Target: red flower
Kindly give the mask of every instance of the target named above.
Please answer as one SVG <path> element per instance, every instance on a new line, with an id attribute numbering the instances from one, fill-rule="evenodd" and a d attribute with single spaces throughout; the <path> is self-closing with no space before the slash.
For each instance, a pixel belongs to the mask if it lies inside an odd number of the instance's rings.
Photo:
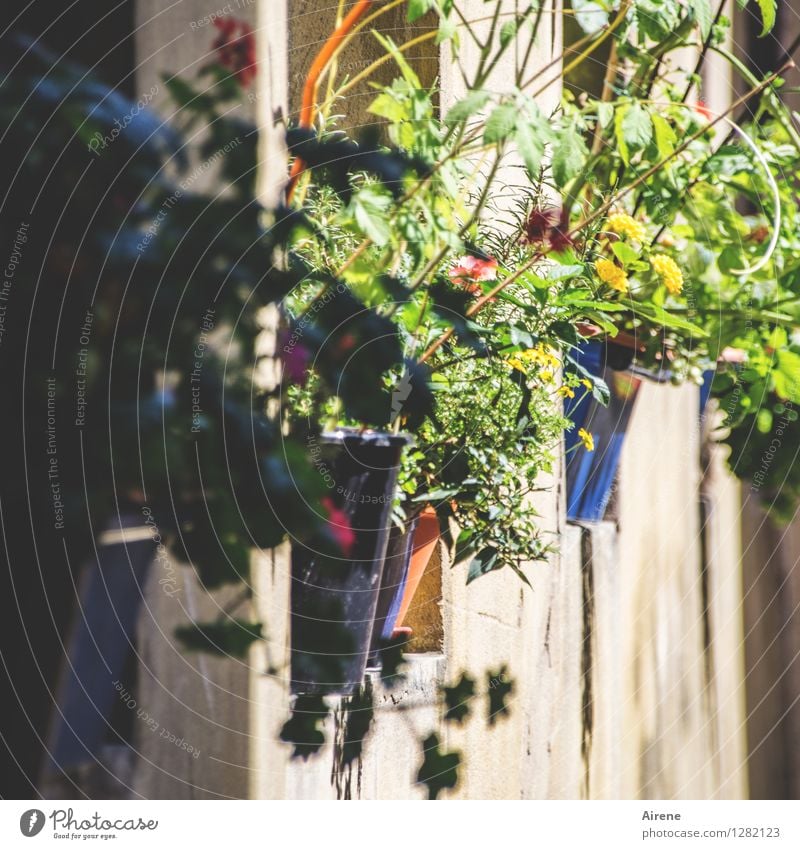
<path id="1" fill-rule="evenodd" d="M 545 210 L 540 210 L 536 209 L 531 212 L 523 228 L 523 240 L 529 244 L 541 244 L 547 239 L 550 232 L 558 220 L 558 214 L 556 210 L 552 208 Z"/>
<path id="2" fill-rule="evenodd" d="M 574 242 L 569 233 L 570 229 L 567 211 L 563 209 L 557 224 L 553 228 L 549 234 L 550 247 L 556 254 L 574 246 Z"/>
<path id="3" fill-rule="evenodd" d="M 256 76 L 256 56 L 255 39 L 249 25 L 245 22 L 232 17 L 214 18 L 214 25 L 220 31 L 211 48 L 217 51 L 219 63 L 233 73 L 242 86 L 248 86 Z"/>
<path id="4" fill-rule="evenodd" d="M 330 532 L 345 555 L 349 556 L 355 542 L 355 533 L 352 528 L 348 517 L 344 511 L 337 507 L 329 497 L 322 497 L 321 503 L 328 515 L 327 523 Z"/>
<path id="5" fill-rule="evenodd" d="M 533 209 L 523 227 L 522 241 L 532 245 L 543 245 L 546 241 L 554 252 L 561 252 L 574 245 L 569 233 L 569 224 L 567 211 L 563 209 L 560 213 L 554 208 L 543 210 Z"/>
<path id="6" fill-rule="evenodd" d="M 699 99 L 695 106 L 695 110 L 699 115 L 708 120 L 712 117 L 711 112 L 708 108 L 703 100 Z"/>

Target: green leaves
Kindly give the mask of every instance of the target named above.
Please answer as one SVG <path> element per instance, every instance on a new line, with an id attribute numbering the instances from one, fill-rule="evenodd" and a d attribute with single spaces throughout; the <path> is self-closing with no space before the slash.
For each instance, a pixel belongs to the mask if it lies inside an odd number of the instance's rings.
<path id="1" fill-rule="evenodd" d="M 776 21 L 777 7 L 777 0 L 757 0 L 761 12 L 763 24 L 762 37 L 771 32 L 774 27 Z"/>
<path id="2" fill-rule="evenodd" d="M 417 90 L 423 88 L 420 79 L 396 44 L 391 38 L 373 30 L 372 33 L 387 53 L 390 54 L 398 66 L 405 81 L 411 86 Z M 423 3 L 430 4 L 433 0 L 422 0 Z M 424 14 L 427 10 L 427 8 L 419 13 Z"/>
<path id="3" fill-rule="evenodd" d="M 410 117 L 407 105 L 397 98 L 390 92 L 386 91 L 379 94 L 371 104 L 367 111 L 379 117 L 381 117 L 393 123 L 397 123 L 401 121 L 406 120 Z"/>
<path id="4" fill-rule="evenodd" d="M 518 23 L 516 19 L 507 20 L 501 27 L 500 32 L 500 45 L 504 48 L 516 37 L 518 29 Z"/>
<path id="5" fill-rule="evenodd" d="M 441 44 L 454 38 L 454 43 L 458 44 L 457 24 L 452 19 L 443 17 L 440 20 L 436 38 L 436 43 Z"/>
<path id="6" fill-rule="evenodd" d="M 582 169 L 589 152 L 577 122 L 573 121 L 562 129 L 554 146 L 552 165 L 553 178 L 558 188 L 564 188 Z"/>
<path id="7" fill-rule="evenodd" d="M 520 154 L 532 179 L 538 179 L 545 148 L 545 144 L 529 123 L 521 123 L 516 127 L 515 140 Z"/>
<path id="8" fill-rule="evenodd" d="M 511 103 L 506 103 L 498 106 L 491 112 L 485 124 L 483 139 L 486 144 L 494 144 L 506 141 L 514 132 L 516 128 L 518 113 L 516 105 Z"/>
<path id="9" fill-rule="evenodd" d="M 612 251 L 622 264 L 625 267 L 638 261 L 639 257 L 639 252 L 634 249 L 626 242 L 619 241 L 613 243 L 611 246 Z"/>
<path id="10" fill-rule="evenodd" d="M 493 108 L 484 124 L 483 140 L 486 145 L 501 145 L 513 139 L 533 181 L 538 179 L 547 143 L 553 141 L 554 135 L 549 123 L 532 99 L 518 93 L 514 102 L 501 103 Z M 477 89 L 455 104 L 448 113 L 445 122 L 451 126 L 467 120 L 477 114 L 490 99 L 490 93 Z M 561 166 L 564 171 L 572 171 L 575 167 L 573 157 L 581 154 L 582 140 L 577 135 L 567 140 L 571 145 Z"/>
<path id="11" fill-rule="evenodd" d="M 389 241 L 392 233 L 388 220 L 388 212 L 392 205 L 392 198 L 375 185 L 367 185 L 354 195 L 351 201 L 351 209 L 356 222 L 366 236 L 370 238 L 377 246 L 385 246 Z"/>
<path id="12" fill-rule="evenodd" d="M 210 110 L 213 106 L 213 99 L 208 93 L 196 91 L 187 81 L 178 76 L 169 76 L 165 74 L 162 79 L 171 98 L 180 109 L 194 110 L 201 112 Z"/>
<path id="13" fill-rule="evenodd" d="M 664 0 L 637 0 L 635 7 L 635 13 L 641 41 L 646 37 L 656 42 L 662 42 L 671 36 L 675 31 L 681 18 L 681 6 L 675 2 L 664 2 Z"/>
<path id="14" fill-rule="evenodd" d="M 468 120 L 472 117 L 475 117 L 490 99 L 491 95 L 488 91 L 477 89 L 471 91 L 463 98 L 455 103 L 448 112 L 445 118 L 445 122 L 449 127 Z"/>
<path id="15" fill-rule="evenodd" d="M 634 313 L 646 318 L 663 327 L 687 331 L 697 338 L 706 338 L 710 335 L 707 330 L 653 303 L 639 302 L 630 302 L 628 305 Z"/>
<path id="16" fill-rule="evenodd" d="M 499 557 L 499 553 L 495 547 L 486 547 L 479 552 L 471 561 L 468 570 L 467 585 L 481 576 L 499 568 L 502 564 L 498 562 Z"/>
<path id="17" fill-rule="evenodd" d="M 669 157 L 674 151 L 677 145 L 677 137 L 672 127 L 664 117 L 656 113 L 651 113 L 651 119 L 653 124 L 655 144 L 658 153 L 659 159 L 663 160 Z"/>
<path id="18" fill-rule="evenodd" d="M 461 755 L 457 752 L 446 752 L 440 750 L 440 743 L 438 735 L 434 733 L 428 736 L 422 743 L 423 755 L 424 759 L 417 776 L 417 781 L 427 787 L 429 801 L 437 799 L 442 790 L 455 788 L 458 781 L 458 768 L 461 762 Z"/>
<path id="19" fill-rule="evenodd" d="M 691 12 L 699 27 L 701 35 L 704 40 L 708 39 L 712 29 L 714 14 L 710 0 L 690 0 L 689 5 Z"/>
<path id="20" fill-rule="evenodd" d="M 629 164 L 632 152 L 636 152 L 645 148 L 651 141 L 653 134 L 653 126 L 649 110 L 636 101 L 622 105 L 618 108 L 615 115 L 615 131 L 619 153 L 625 164 Z"/>
<path id="21" fill-rule="evenodd" d="M 412 23 L 417 20 L 435 7 L 435 0 L 408 0 L 407 9 L 407 18 L 408 22 Z"/>
<path id="22" fill-rule="evenodd" d="M 777 351 L 776 355 L 778 367 L 773 373 L 773 381 L 774 389 L 781 399 L 787 400 L 794 404 L 800 404 L 800 354 L 790 350 L 785 349 Z"/>
<path id="23" fill-rule="evenodd" d="M 777 10 L 777 0 L 756 0 L 760 11 L 763 25 L 761 37 L 767 35 L 773 28 L 776 22 Z M 737 0 L 739 7 L 743 9 L 747 6 L 748 0 Z"/>
<path id="24" fill-rule="evenodd" d="M 774 27 L 776 21 L 777 7 L 777 0 L 757 0 L 762 15 L 763 27 L 761 35 L 763 36 L 771 32 Z"/>

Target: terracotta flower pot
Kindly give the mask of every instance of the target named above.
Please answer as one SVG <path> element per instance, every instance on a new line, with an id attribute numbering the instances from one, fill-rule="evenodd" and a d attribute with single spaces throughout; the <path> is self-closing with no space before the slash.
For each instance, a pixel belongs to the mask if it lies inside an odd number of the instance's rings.
<path id="1" fill-rule="evenodd" d="M 411 633 L 410 629 L 404 628 L 403 624 L 409 608 L 418 588 L 425 570 L 430 560 L 440 535 L 439 521 L 436 512 L 432 507 L 427 506 L 420 515 L 415 528 L 410 562 L 406 581 L 393 634 L 395 638 L 400 633 Z"/>
<path id="2" fill-rule="evenodd" d="M 403 622 L 439 537 L 439 527 L 435 509 L 428 507 L 419 513 L 409 516 L 403 529 L 393 528 L 386 554 L 373 634 L 371 655 L 369 665 L 375 667 L 380 666 L 379 655 L 381 645 L 393 637 L 411 634 L 411 629 L 402 626 Z"/>

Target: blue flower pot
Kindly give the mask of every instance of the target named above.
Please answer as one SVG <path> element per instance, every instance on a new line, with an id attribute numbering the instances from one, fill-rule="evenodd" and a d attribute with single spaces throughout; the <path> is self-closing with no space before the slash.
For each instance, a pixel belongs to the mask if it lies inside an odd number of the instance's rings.
<path id="1" fill-rule="evenodd" d="M 708 401 L 710 397 L 714 377 L 716 373 L 716 370 L 707 370 L 703 372 L 703 382 L 700 389 L 699 404 L 699 413 L 701 420 L 704 418 Z"/>
<path id="2" fill-rule="evenodd" d="M 567 493 L 567 518 L 576 521 L 599 521 L 603 519 L 611 496 L 631 415 L 641 380 L 631 369 L 633 352 L 627 360 L 627 352 L 603 342 L 584 341 L 573 358 L 593 376 L 603 379 L 608 385 L 611 397 L 608 407 L 601 406 L 588 391 L 565 403 L 565 414 L 575 426 L 565 434 Z M 594 441 L 594 451 L 590 452 L 583 445 L 577 433 L 582 428 L 591 433 Z"/>

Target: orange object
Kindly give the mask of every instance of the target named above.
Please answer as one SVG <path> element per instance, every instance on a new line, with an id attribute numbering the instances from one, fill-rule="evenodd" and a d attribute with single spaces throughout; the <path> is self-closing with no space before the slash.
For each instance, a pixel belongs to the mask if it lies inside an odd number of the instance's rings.
<path id="1" fill-rule="evenodd" d="M 405 589 L 398 614 L 393 635 L 395 637 L 404 634 L 410 634 L 411 629 L 403 626 L 403 622 L 440 536 L 439 522 L 435 510 L 429 506 L 424 509 L 419 518 L 414 534 L 412 552 Z"/>
<path id="2" fill-rule="evenodd" d="M 311 66 L 304 87 L 299 118 L 299 126 L 308 128 L 312 126 L 315 115 L 318 85 L 321 76 L 335 52 L 337 47 L 374 3 L 376 0 L 359 0 L 324 44 Z M 290 174 L 290 179 L 287 191 L 287 202 L 290 202 L 298 179 L 305 169 L 305 164 L 301 158 L 297 157 L 294 162 Z"/>

